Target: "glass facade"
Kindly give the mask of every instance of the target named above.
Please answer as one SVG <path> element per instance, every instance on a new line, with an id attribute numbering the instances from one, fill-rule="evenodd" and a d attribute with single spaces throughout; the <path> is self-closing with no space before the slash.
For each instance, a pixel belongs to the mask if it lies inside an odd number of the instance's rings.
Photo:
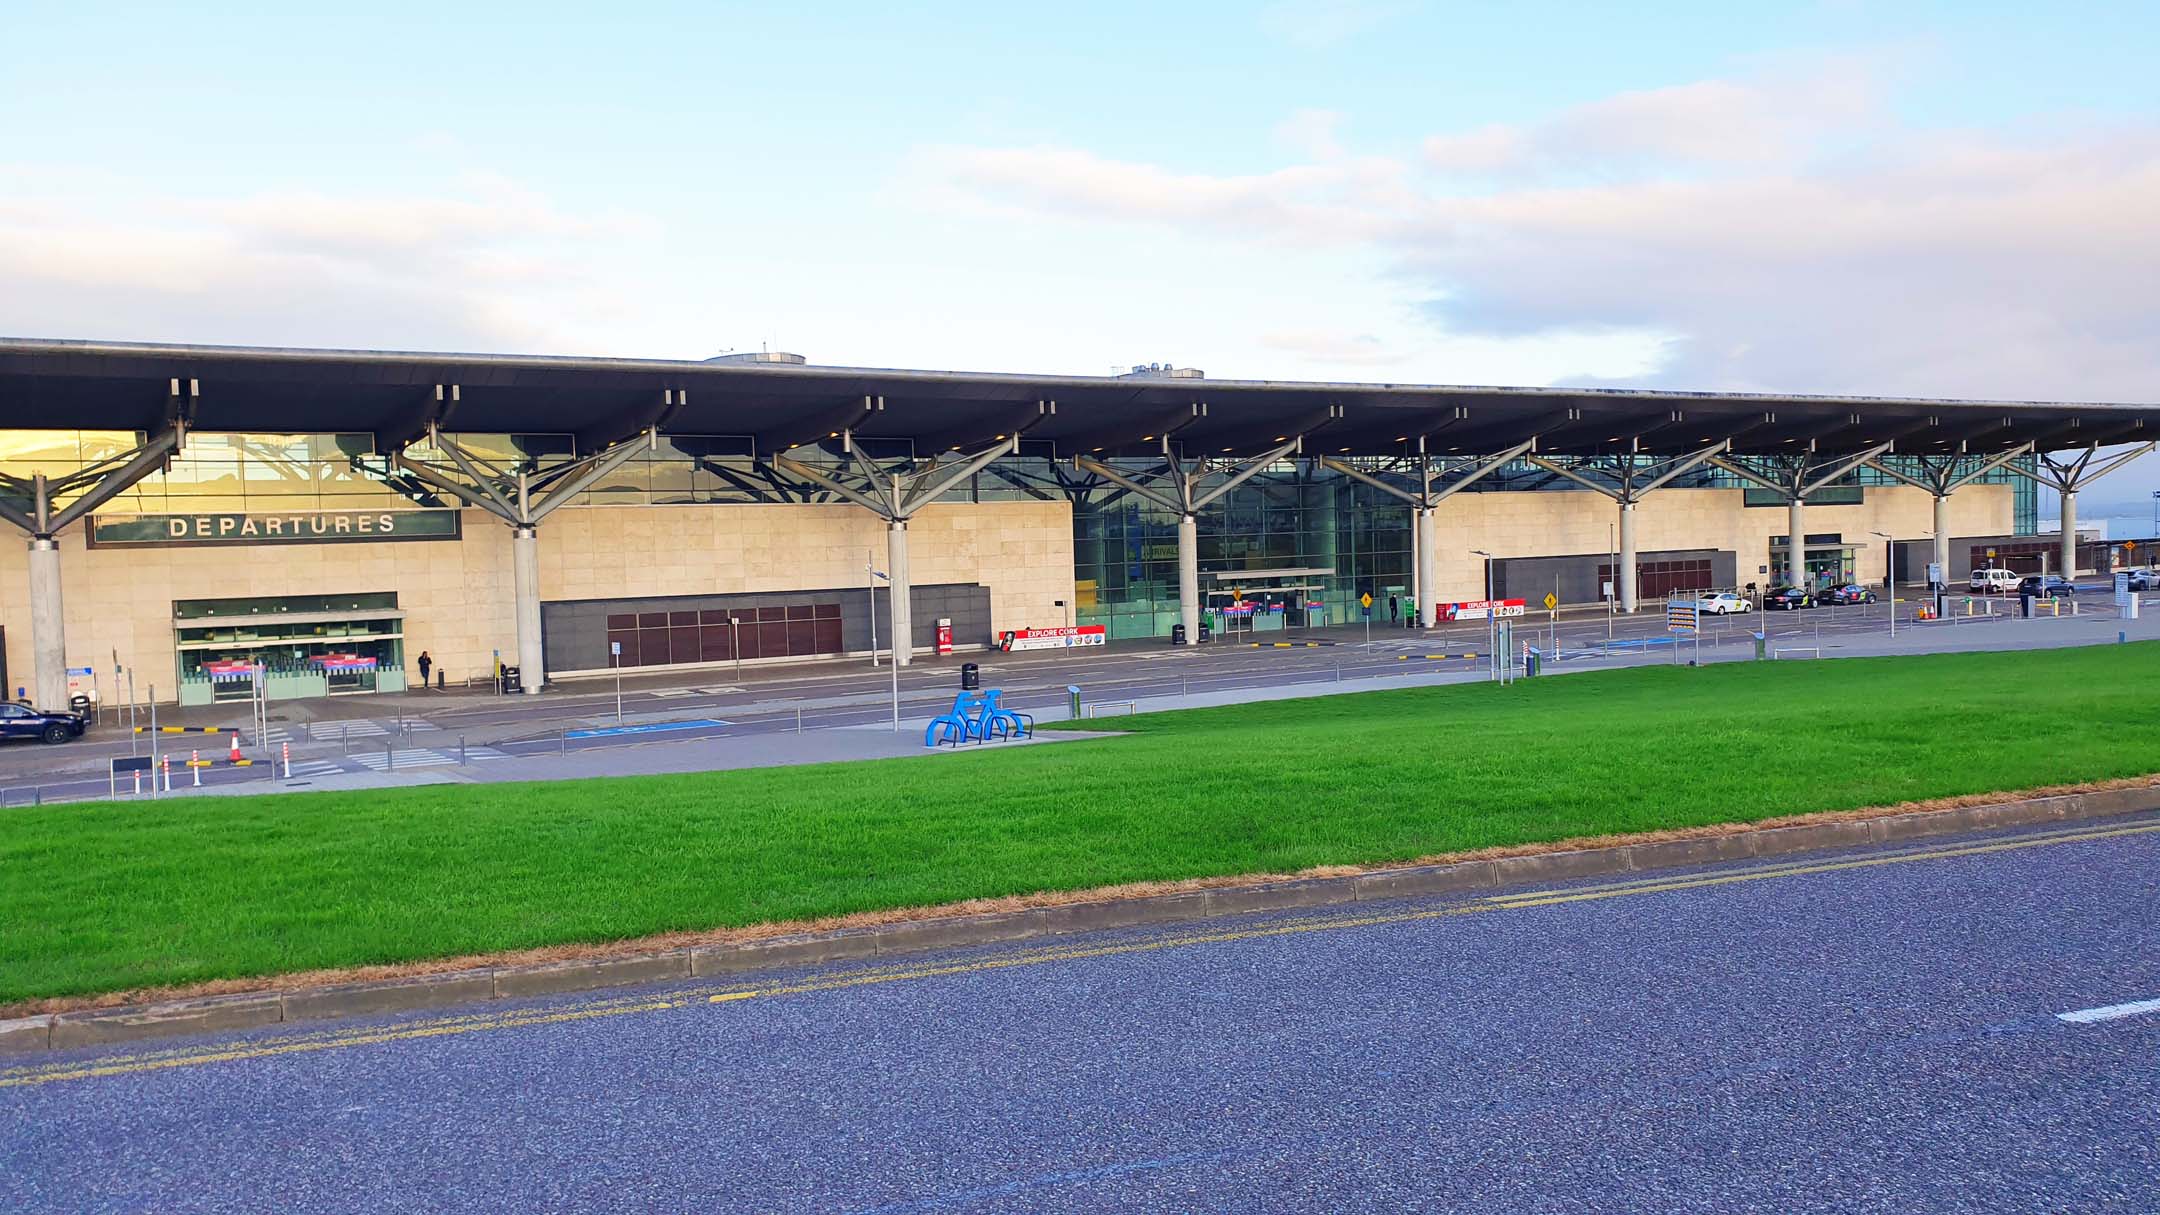
<path id="1" fill-rule="evenodd" d="M 186 705 L 247 698 L 258 675 L 266 683 L 270 699 L 403 690 L 403 618 L 394 592 L 366 592 L 345 595 L 265 597 L 178 601 L 174 605 L 180 700 Z"/>
<path id="2" fill-rule="evenodd" d="M 1331 473 L 1313 474 L 1286 463 L 1250 478 L 1198 513 L 1198 557 L 1203 595 L 1220 605 L 1242 590 L 1248 599 L 1292 599 L 1284 618 L 1304 622 L 1307 602 L 1319 602 L 1326 622 L 1353 620 L 1359 594 L 1407 594 L 1411 568 L 1411 517 L 1408 505 L 1373 488 Z M 1166 636 L 1178 619 L 1178 516 L 1155 502 L 1112 488 L 1090 490 L 1075 500 L 1076 617 L 1080 625 L 1104 624 L 1111 638 Z M 1251 588 L 1209 574 L 1240 571 L 1333 570 L 1333 575 L 1294 574 L 1253 580 Z M 1147 471 L 1143 461 L 1129 470 L 1136 476 Z"/>

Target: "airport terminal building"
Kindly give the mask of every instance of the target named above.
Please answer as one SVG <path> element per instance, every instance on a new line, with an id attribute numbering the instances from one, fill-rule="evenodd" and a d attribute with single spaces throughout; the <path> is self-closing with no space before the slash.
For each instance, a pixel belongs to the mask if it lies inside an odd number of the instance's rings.
<path id="1" fill-rule="evenodd" d="M 1190 371 L 1150 366 L 1113 378 L 830 368 L 778 354 L 693 362 L 198 347 L 0 339 L 0 514 L 28 543 L 0 546 L 0 646 L 7 689 L 50 708 L 130 672 L 138 695 L 205 704 L 262 678 L 274 699 L 401 690 L 417 679 L 420 654 L 453 685 L 516 667 L 528 689 L 616 667 L 710 669 L 871 651 L 898 629 L 915 653 L 996 645 L 1001 635 L 1081 627 L 1120 640 L 1356 622 L 1362 596 L 1427 623 L 1486 599 L 1649 605 L 1671 591 L 1808 583 L 1924 579 L 1932 562 L 1954 579 L 1993 550 L 2036 561 L 2065 550 L 2034 532 L 2038 483 L 2074 492 L 2142 444 L 2149 407 L 1211 380 Z"/>

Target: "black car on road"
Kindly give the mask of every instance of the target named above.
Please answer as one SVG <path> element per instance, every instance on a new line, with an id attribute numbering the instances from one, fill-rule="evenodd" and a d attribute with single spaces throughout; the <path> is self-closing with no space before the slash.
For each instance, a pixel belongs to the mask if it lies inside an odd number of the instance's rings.
<path id="1" fill-rule="evenodd" d="M 87 728 L 87 718 L 82 714 L 41 712 L 23 704 L 13 703 L 0 703 L 0 740 L 37 739 L 50 744 L 62 743 L 82 736 Z"/>
<path id="2" fill-rule="evenodd" d="M 1826 589 L 1820 596 L 1820 602 L 1833 605 L 1850 604 L 1871 604 L 1877 602 L 1877 595 L 1870 589 L 1859 584 L 1846 584 Z"/>
<path id="3" fill-rule="evenodd" d="M 1761 607 L 1765 610 L 1796 610 L 1814 606 L 1815 601 L 1813 597 L 1806 589 L 1792 586 L 1783 586 L 1772 589 L 1763 596 Z"/>
<path id="4" fill-rule="evenodd" d="M 2050 598 L 2075 594 L 2075 583 L 2058 575 L 2028 575 L 2021 580 L 2016 593 L 2021 596 L 2030 595 L 2040 598 Z"/>

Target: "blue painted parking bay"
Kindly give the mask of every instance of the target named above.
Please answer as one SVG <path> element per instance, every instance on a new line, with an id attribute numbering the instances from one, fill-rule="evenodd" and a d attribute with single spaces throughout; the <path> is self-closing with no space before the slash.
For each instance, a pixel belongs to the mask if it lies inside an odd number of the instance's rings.
<path id="1" fill-rule="evenodd" d="M 696 719 L 691 720 L 565 731 L 564 738 L 572 740 L 649 734 L 730 726 L 733 722 L 717 719 Z"/>

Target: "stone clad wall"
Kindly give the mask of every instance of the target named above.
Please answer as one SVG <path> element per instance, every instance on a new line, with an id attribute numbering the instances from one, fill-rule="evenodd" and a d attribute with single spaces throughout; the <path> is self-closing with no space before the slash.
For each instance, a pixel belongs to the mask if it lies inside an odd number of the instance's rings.
<path id="1" fill-rule="evenodd" d="M 1481 548 L 1501 558 L 1609 552 L 1619 507 L 1602 495 L 1585 492 L 1461 493 L 1443 501 L 1435 512 L 1438 597 L 1452 601 L 1475 600 L 1483 596 L 1484 560 L 1470 551 Z M 1635 508 L 1638 551 L 1709 549 L 1734 551 L 1737 583 L 1764 582 L 1757 568 L 1770 562 L 1770 538 L 1788 531 L 1786 507 L 1744 507 L 1742 489 L 1667 489 L 1650 494 Z M 1855 574 L 1859 580 L 1879 582 L 1886 573 L 1883 538 L 1871 534 L 1878 529 L 1902 540 L 1933 536 L 1933 497 L 1917 487 L 1869 487 L 1861 505 L 1808 507 L 1804 527 L 1809 534 L 1839 533 L 1855 550 Z M 2012 529 L 2013 486 L 1988 484 L 1963 487 L 1950 498 L 1952 536 L 1998 534 Z"/>
<path id="2" fill-rule="evenodd" d="M 161 699 L 171 699 L 175 680 L 172 615 L 175 600 L 395 590 L 405 613 L 407 666 L 425 648 L 452 682 L 491 671 L 494 651 L 517 660 L 508 527 L 482 511 L 466 510 L 461 540 L 238 547 L 86 548 L 81 524 L 61 535 L 68 664 L 110 671 L 115 656 L 136 669 L 139 693 L 155 682 Z M 865 553 L 885 567 L 886 529 L 879 519 L 852 505 L 568 507 L 548 517 L 539 528 L 542 600 L 555 600 L 862 587 Z M 989 587 L 994 629 L 1064 624 L 1072 597 L 1072 512 L 1063 501 L 928 506 L 910 526 L 912 577 L 916 584 L 979 583 Z M 28 686 L 32 665 L 26 548 L 0 537 L 0 628 L 4 628 L 9 684 Z"/>

